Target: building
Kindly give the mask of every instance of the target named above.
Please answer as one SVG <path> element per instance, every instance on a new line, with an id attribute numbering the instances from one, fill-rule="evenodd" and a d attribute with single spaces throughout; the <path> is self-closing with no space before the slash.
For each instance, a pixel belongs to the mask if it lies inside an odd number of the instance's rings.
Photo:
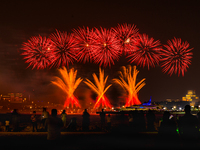
<path id="1" fill-rule="evenodd" d="M 26 98 L 24 98 L 22 93 L 7 93 L 9 94 L 4 94 L 6 95 L 1 94 L 1 100 L 5 100 L 11 103 L 23 103 L 21 102 L 26 101 Z"/>
<path id="2" fill-rule="evenodd" d="M 188 91 L 185 97 L 182 97 L 182 101 L 190 101 L 190 102 L 194 101 L 198 101 L 199 99 L 199 97 L 197 97 L 194 90 L 188 90 Z"/>
<path id="3" fill-rule="evenodd" d="M 198 95 L 197 97 L 195 91 L 193 90 L 188 90 L 186 96 L 182 97 L 182 100 L 180 99 L 181 100 L 177 99 L 166 99 L 166 101 L 159 102 L 160 105 L 164 105 L 162 106 L 167 110 L 173 110 L 180 111 L 184 110 L 185 105 L 190 105 L 193 111 L 195 107 L 199 109 L 200 107 L 200 103 Z"/>

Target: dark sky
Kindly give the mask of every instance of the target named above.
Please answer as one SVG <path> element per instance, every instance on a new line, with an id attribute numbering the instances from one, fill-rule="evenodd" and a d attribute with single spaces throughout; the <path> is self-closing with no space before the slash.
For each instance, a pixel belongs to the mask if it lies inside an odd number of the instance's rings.
<path id="1" fill-rule="evenodd" d="M 153 101 L 161 101 L 169 98 L 174 99 L 184 97 L 188 90 L 196 90 L 196 94 L 200 97 L 200 82 L 199 78 L 200 74 L 199 68 L 200 64 L 199 58 L 200 54 L 199 50 L 200 20 L 200 6 L 197 0 L 142 0 L 134 1 L 136 0 L 106 1 L 99 0 L 83 1 L 76 0 L 37 1 L 26 0 L 10 1 L 1 1 L 0 8 L 0 93 L 19 92 L 26 92 L 36 99 L 59 99 L 58 90 L 50 84 L 53 75 L 58 75 L 57 69 L 47 70 L 33 70 L 30 68 L 26 69 L 28 65 L 22 58 L 20 49 L 22 43 L 27 41 L 32 36 L 38 36 L 39 34 L 43 36 L 48 36 L 57 29 L 63 31 L 72 32 L 71 30 L 80 27 L 87 26 L 91 28 L 96 27 L 100 27 L 111 28 L 123 23 L 135 24 L 141 33 L 145 33 L 156 40 L 160 40 L 162 44 L 166 44 L 168 40 L 175 37 L 189 42 L 193 53 L 192 63 L 189 67 L 184 77 L 173 74 L 172 76 L 162 73 L 161 68 L 158 66 L 149 70 L 146 68 L 136 67 L 139 71 L 138 80 L 146 78 L 146 85 L 140 90 L 139 99 L 143 102 L 148 101 L 151 95 Z M 83 78 L 87 77 L 92 79 L 92 72 L 98 73 L 98 65 L 92 64 L 75 64 L 70 66 L 78 70 L 78 76 Z M 128 64 L 126 59 L 120 58 L 116 65 L 105 69 L 106 74 L 109 75 L 110 80 L 115 76 L 117 71 L 119 71 L 121 66 Z M 114 101 L 119 94 L 119 88 L 114 85 L 108 93 L 113 101 Z M 85 87 L 84 82 L 80 86 Z"/>

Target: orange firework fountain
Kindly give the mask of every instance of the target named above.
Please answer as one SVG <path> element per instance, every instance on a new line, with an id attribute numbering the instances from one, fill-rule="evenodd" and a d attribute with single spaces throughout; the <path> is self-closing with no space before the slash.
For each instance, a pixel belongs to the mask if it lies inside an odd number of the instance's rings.
<path id="1" fill-rule="evenodd" d="M 139 101 L 137 93 L 139 92 L 139 91 L 145 84 L 144 82 L 145 78 L 140 81 L 140 82 L 136 84 L 136 79 L 137 75 L 139 72 L 136 68 L 136 66 L 133 66 L 133 74 L 132 72 L 132 68 L 129 64 L 128 68 L 127 66 L 128 70 L 124 65 L 122 68 L 123 72 L 120 71 L 119 74 L 120 72 L 120 76 L 119 78 L 121 79 L 113 79 L 114 82 L 119 84 L 122 88 L 128 92 L 127 99 L 125 106 L 126 107 L 128 107 L 132 105 L 137 105 L 141 104 L 140 99 Z"/>
<path id="2" fill-rule="evenodd" d="M 57 77 L 55 77 L 55 81 L 50 81 L 54 84 L 61 88 L 67 95 L 67 96 L 66 100 L 64 104 L 64 108 L 69 107 L 70 103 L 71 104 L 72 109 L 74 104 L 77 107 L 81 108 L 81 107 L 77 99 L 73 94 L 75 90 L 81 82 L 82 80 L 83 79 L 79 78 L 76 80 L 77 71 L 78 70 L 74 71 L 74 68 L 70 69 L 69 73 L 65 67 L 64 67 L 60 69 L 58 69 L 63 79 L 63 81 L 61 78 Z"/>
<path id="3" fill-rule="evenodd" d="M 107 81 L 108 77 L 108 75 L 105 79 L 104 81 L 104 71 L 101 71 L 101 68 L 99 68 L 99 80 L 97 77 L 95 73 L 93 73 L 93 77 L 96 84 L 96 87 L 90 80 L 86 79 L 87 80 L 83 82 L 86 83 L 92 90 L 98 94 L 96 103 L 95 104 L 93 108 L 94 109 L 99 108 L 101 104 L 102 108 L 106 107 L 107 108 L 112 108 L 111 103 L 110 105 L 109 101 L 105 95 L 104 95 L 105 93 L 112 84 L 108 85 L 105 89 L 105 85 Z"/>

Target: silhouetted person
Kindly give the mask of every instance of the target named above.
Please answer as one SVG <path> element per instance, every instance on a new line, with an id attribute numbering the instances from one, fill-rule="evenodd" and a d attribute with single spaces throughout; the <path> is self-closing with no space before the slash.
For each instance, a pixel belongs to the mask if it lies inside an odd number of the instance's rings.
<path id="1" fill-rule="evenodd" d="M 132 122 L 132 131 L 135 131 L 133 132 L 137 131 L 138 133 L 138 125 L 139 127 L 138 116 L 139 118 L 138 110 L 137 109 L 133 111 L 132 114 L 133 121 Z"/>
<path id="2" fill-rule="evenodd" d="M 17 111 L 17 109 L 14 109 L 12 113 L 12 120 L 13 130 L 14 132 L 19 131 L 19 115 Z"/>
<path id="3" fill-rule="evenodd" d="M 146 115 L 147 123 L 147 130 L 150 131 L 155 131 L 155 125 L 154 127 L 155 119 L 155 115 L 153 111 L 149 109 L 149 110 Z"/>
<path id="4" fill-rule="evenodd" d="M 82 118 L 83 116 L 82 126 L 82 130 L 85 131 L 89 131 L 90 118 L 90 114 L 86 111 L 88 110 L 86 108 L 85 111 L 83 113 Z"/>
<path id="5" fill-rule="evenodd" d="M 158 133 L 161 135 L 175 137 L 173 136 L 178 136 L 177 131 L 176 132 L 177 128 L 176 123 L 173 118 L 170 118 L 170 113 L 167 111 L 165 111 L 163 115 L 163 121 L 162 121 L 160 126 L 159 129 Z"/>
<path id="6" fill-rule="evenodd" d="M 64 127 L 66 127 L 66 123 L 67 115 L 64 109 L 63 112 L 61 114 L 61 118 L 63 122 Z"/>
<path id="7" fill-rule="evenodd" d="M 43 111 L 41 116 L 42 118 L 42 126 L 44 127 L 42 127 L 46 132 L 47 130 L 47 126 L 45 126 L 45 122 L 48 117 L 49 117 L 49 112 L 47 112 L 46 108 L 43 108 Z"/>
<path id="8" fill-rule="evenodd" d="M 5 128 L 6 126 L 5 131 L 10 131 L 10 127 L 9 126 L 10 122 L 11 121 L 7 120 L 5 122 Z"/>
<path id="9" fill-rule="evenodd" d="M 67 128 L 68 131 L 76 131 L 77 129 L 77 124 L 76 120 L 78 120 L 74 117 L 73 117 L 70 122 Z"/>
<path id="10" fill-rule="evenodd" d="M 123 112 L 122 112 L 119 117 L 119 124 L 117 128 L 119 132 L 123 132 L 129 130 L 127 127 L 128 127 L 127 123 L 128 119 Z"/>
<path id="11" fill-rule="evenodd" d="M 175 148 L 179 147 L 178 148 L 182 146 L 179 135 L 177 131 L 177 126 L 176 121 L 174 116 L 173 118 L 170 114 L 170 112 L 166 111 L 165 111 L 163 115 L 163 118 L 161 124 L 160 122 L 160 127 L 158 128 L 158 132 L 157 145 L 158 147 L 162 147 L 167 149 L 168 147 L 172 148 L 171 147 Z"/>
<path id="12" fill-rule="evenodd" d="M 56 109 L 52 109 L 51 114 L 51 116 L 50 116 L 46 119 L 45 124 L 47 127 L 48 134 L 47 136 L 47 140 L 53 141 L 51 140 L 56 140 L 56 141 L 60 139 L 61 133 L 61 127 L 63 127 L 63 123 L 61 119 L 57 117 L 57 111 Z"/>
<path id="13" fill-rule="evenodd" d="M 33 111 L 33 115 L 32 113 L 31 117 L 32 129 L 33 127 L 32 131 L 34 132 L 36 130 L 37 132 L 37 120 L 36 111 Z"/>
<path id="14" fill-rule="evenodd" d="M 111 118 L 110 114 L 108 114 L 107 119 L 107 128 L 109 132 L 111 129 Z"/>
<path id="15" fill-rule="evenodd" d="M 132 113 L 130 113 L 128 117 L 129 122 L 129 126 L 132 130 L 133 126 L 133 116 L 134 112 Z"/>
<path id="16" fill-rule="evenodd" d="M 181 117 L 180 117 L 179 121 L 180 119 L 179 124 L 180 134 L 183 139 L 187 139 L 192 138 L 194 141 L 197 137 L 198 133 L 198 121 L 197 117 L 191 114 L 191 109 L 190 105 L 186 105 L 185 108 L 185 115 Z"/>
<path id="17" fill-rule="evenodd" d="M 103 108 L 101 114 L 100 112 L 101 124 L 101 128 L 102 130 L 105 126 L 105 113 Z"/>
<path id="18" fill-rule="evenodd" d="M 138 132 L 144 132 L 146 129 L 146 125 L 144 113 L 142 110 L 138 113 L 137 123 L 138 121 L 138 128 L 137 126 Z"/>

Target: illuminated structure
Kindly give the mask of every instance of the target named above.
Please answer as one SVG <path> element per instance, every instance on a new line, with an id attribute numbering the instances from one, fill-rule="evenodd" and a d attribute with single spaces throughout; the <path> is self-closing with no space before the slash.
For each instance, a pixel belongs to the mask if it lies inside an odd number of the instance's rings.
<path id="1" fill-rule="evenodd" d="M 138 94 L 139 90 L 146 84 L 144 82 L 145 78 L 141 80 L 141 81 L 136 84 L 136 79 L 137 75 L 139 72 L 136 68 L 136 66 L 133 66 L 133 73 L 132 71 L 132 67 L 129 65 L 127 70 L 125 66 L 122 67 L 123 71 L 122 73 L 120 70 L 120 76 L 119 78 L 121 79 L 113 79 L 113 81 L 121 86 L 124 90 L 128 92 L 127 98 L 126 102 L 125 107 L 128 107 L 133 105 L 137 105 L 141 104 L 140 100 L 138 98 Z"/>
<path id="2" fill-rule="evenodd" d="M 74 104 L 77 107 L 81 108 L 81 107 L 77 99 L 73 94 L 75 90 L 81 82 L 82 80 L 83 79 L 79 78 L 76 80 L 77 71 L 78 70 L 74 71 L 74 68 L 70 69 L 69 73 L 65 67 L 64 67 L 60 69 L 59 70 L 59 71 L 63 79 L 63 81 L 61 78 L 57 77 L 55 77 L 55 81 L 50 81 L 54 84 L 61 88 L 67 95 L 67 96 L 66 100 L 64 104 L 64 109 L 65 107 L 69 107 L 69 104 L 71 104 L 72 109 Z"/>
<path id="3" fill-rule="evenodd" d="M 108 77 L 108 75 L 105 79 L 104 81 L 104 71 L 101 71 L 101 68 L 99 68 L 99 80 L 97 77 L 95 73 L 93 73 L 93 77 L 96 84 L 96 87 L 90 80 L 86 79 L 87 80 L 83 82 L 86 83 L 92 90 L 98 94 L 96 102 L 93 108 L 95 109 L 100 107 L 100 105 L 103 109 L 105 107 L 108 108 L 112 108 L 111 103 L 110 105 L 109 101 L 105 95 L 105 93 L 112 84 L 108 85 L 105 89 L 105 85 L 107 81 Z"/>
<path id="4" fill-rule="evenodd" d="M 188 90 L 188 92 L 185 97 L 182 97 L 182 101 L 189 101 L 191 106 L 194 106 L 197 101 L 198 103 L 199 97 L 196 96 L 195 91 L 191 90 Z"/>

